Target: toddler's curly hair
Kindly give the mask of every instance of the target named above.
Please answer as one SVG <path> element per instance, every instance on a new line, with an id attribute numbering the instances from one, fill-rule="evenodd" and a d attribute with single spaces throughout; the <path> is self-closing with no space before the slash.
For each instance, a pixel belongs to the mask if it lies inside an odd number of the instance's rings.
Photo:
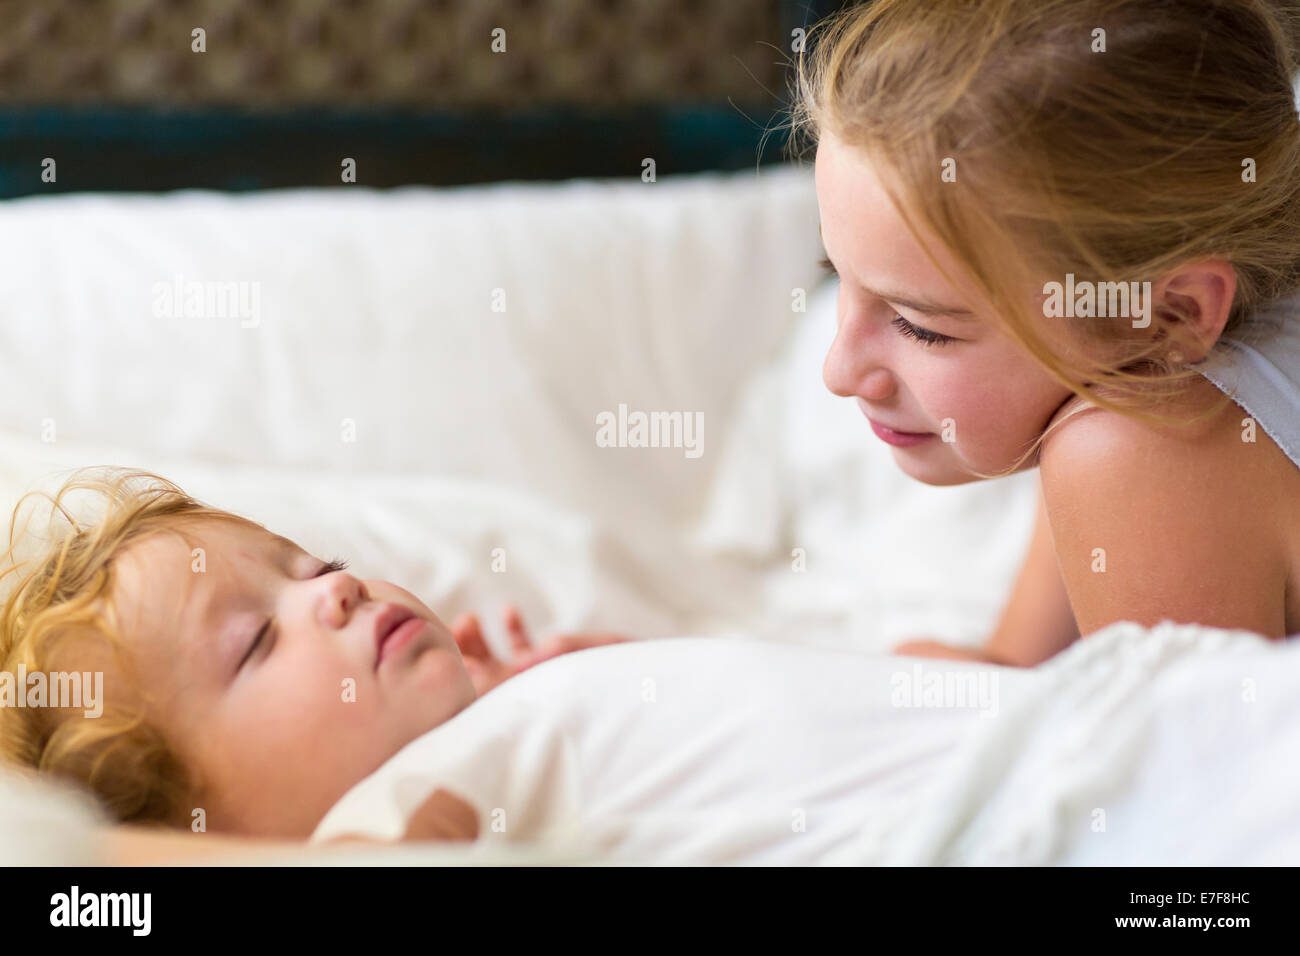
<path id="1" fill-rule="evenodd" d="M 173 483 L 147 470 L 95 466 L 74 471 L 53 496 L 39 491 L 25 493 L 12 512 L 7 549 L 0 562 L 0 661 L 16 683 L 21 666 L 27 673 L 96 670 L 106 662 L 115 666 L 105 675 L 103 714 L 94 718 L 73 707 L 0 707 L 0 756 L 7 762 L 49 774 L 89 790 L 116 821 L 169 826 L 189 825 L 188 809 L 199 783 L 160 728 L 148 719 L 144 689 L 135 677 L 113 604 L 116 562 L 128 546 L 161 532 L 178 532 L 193 519 L 247 520 L 197 501 Z M 45 536 L 30 532 L 31 514 L 23 518 L 24 505 L 34 497 L 50 502 Z M 99 513 L 87 521 L 85 508 L 75 509 L 71 499 L 89 494 Z M 33 552 L 21 561 L 19 551 Z"/>

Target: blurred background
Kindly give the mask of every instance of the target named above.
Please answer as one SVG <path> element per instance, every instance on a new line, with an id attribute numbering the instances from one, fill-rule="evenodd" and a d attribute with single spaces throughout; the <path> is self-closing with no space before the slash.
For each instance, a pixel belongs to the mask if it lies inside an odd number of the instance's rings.
<path id="1" fill-rule="evenodd" d="M 820 365 L 835 329 L 836 291 L 824 274 L 811 162 L 788 162 L 786 123 L 794 62 L 806 30 L 847 0 L 0 0 L 0 293 L 0 499 L 7 505 L 77 465 L 149 467 L 199 496 L 410 588 L 442 614 L 517 602 L 539 629 L 605 629 L 656 637 L 730 629 L 829 646 L 882 647 L 916 632 L 977 640 L 993 616 L 1028 535 L 1031 495 L 1009 513 L 1005 486 L 938 491 L 907 480 L 864 428 L 859 410 L 823 388 Z M 693 416 L 704 424 L 698 457 L 677 447 L 602 447 L 593 424 L 624 409 Z M 982 554 L 980 573 L 969 572 L 968 547 Z"/>
<path id="2" fill-rule="evenodd" d="M 0 197 L 80 190 L 248 189 L 340 185 L 340 152 L 357 160 L 357 183 L 378 187 L 640 175 L 642 158 L 655 157 L 658 175 L 752 166 L 781 160 L 785 136 L 763 134 L 780 120 L 799 32 L 844 3 L 840 0 L 0 0 Z M 57 181 L 41 182 L 41 159 L 59 156 Z"/>
<path id="3" fill-rule="evenodd" d="M 0 0 L 0 503 L 10 509 L 29 488 L 54 488 L 69 469 L 93 464 L 150 468 L 202 499 L 262 522 L 314 552 L 342 555 L 371 576 L 401 583 L 445 617 L 517 603 L 537 630 L 611 630 L 646 637 L 735 632 L 838 647 L 885 648 L 915 633 L 977 641 L 996 614 L 1033 520 L 1031 481 L 936 490 L 906 479 L 852 404 L 826 391 L 820 369 L 836 325 L 836 288 L 824 273 L 811 162 L 787 162 L 789 92 L 801 38 L 841 0 Z M 699 422 L 698 441 L 602 443 L 597 424 L 632 412 Z"/>

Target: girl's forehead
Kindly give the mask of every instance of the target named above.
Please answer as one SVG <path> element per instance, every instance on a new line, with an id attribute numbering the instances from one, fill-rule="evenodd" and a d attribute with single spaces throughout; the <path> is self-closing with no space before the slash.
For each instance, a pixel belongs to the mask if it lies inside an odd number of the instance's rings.
<path id="1" fill-rule="evenodd" d="M 818 174 L 819 230 L 823 243 L 842 277 L 847 273 L 875 295 L 919 313 L 969 318 L 986 310 L 968 273 L 954 253 L 919 219 L 912 222 L 920 232 L 919 239 L 896 207 L 865 151 L 831 136 L 829 157 Z M 1032 295 L 1038 286 L 1026 286 L 1026 295 Z M 819 145 L 818 162 L 823 162 Z"/>
<path id="2" fill-rule="evenodd" d="M 832 146 L 832 153 L 843 152 L 823 160 L 819 149 L 816 185 L 823 240 L 848 248 L 836 251 L 864 253 L 870 251 L 873 255 L 912 258 L 919 253 L 919 246 L 866 157 L 854 155 L 861 151 L 841 144 Z"/>

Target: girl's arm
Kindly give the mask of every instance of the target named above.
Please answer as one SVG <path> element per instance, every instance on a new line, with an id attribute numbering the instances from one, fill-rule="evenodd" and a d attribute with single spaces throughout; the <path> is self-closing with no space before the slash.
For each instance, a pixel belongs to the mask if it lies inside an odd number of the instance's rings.
<path id="1" fill-rule="evenodd" d="M 1050 658 L 1064 649 L 1080 636 L 1060 568 L 1044 499 L 1040 487 L 1035 523 L 1027 554 L 1000 622 L 984 648 L 989 660 L 1013 666 L 1033 666 Z"/>
<path id="2" fill-rule="evenodd" d="M 1078 638 L 1079 634 L 1059 566 L 1045 504 L 1040 489 L 1035 523 L 1027 553 L 1007 604 L 992 636 L 980 648 L 960 648 L 933 641 L 910 641 L 895 648 L 896 653 L 919 656 L 983 661 L 1011 666 L 1033 666 L 1053 656 Z"/>

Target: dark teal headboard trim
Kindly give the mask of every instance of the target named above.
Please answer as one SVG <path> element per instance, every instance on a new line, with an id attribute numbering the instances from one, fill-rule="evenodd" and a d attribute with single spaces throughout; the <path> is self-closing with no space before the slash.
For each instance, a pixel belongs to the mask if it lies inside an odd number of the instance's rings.
<path id="1" fill-rule="evenodd" d="M 231 190 L 340 185 L 340 163 L 345 156 L 357 160 L 358 184 L 383 187 L 413 184 L 451 185 L 513 179 L 561 179 L 577 177 L 640 177 L 643 158 L 654 158 L 658 176 L 712 169 L 740 169 L 783 159 L 784 132 L 764 132 L 783 118 L 779 115 L 747 116 L 733 105 L 703 106 L 627 108 L 604 114 L 562 109 L 501 113 L 421 113 L 346 109 L 249 113 L 233 110 L 178 111 L 149 108 L 27 108 L 0 110 L 0 198 L 68 191 L 160 191 L 187 188 Z M 42 162 L 47 156 L 56 160 L 56 183 L 42 182 Z"/>

